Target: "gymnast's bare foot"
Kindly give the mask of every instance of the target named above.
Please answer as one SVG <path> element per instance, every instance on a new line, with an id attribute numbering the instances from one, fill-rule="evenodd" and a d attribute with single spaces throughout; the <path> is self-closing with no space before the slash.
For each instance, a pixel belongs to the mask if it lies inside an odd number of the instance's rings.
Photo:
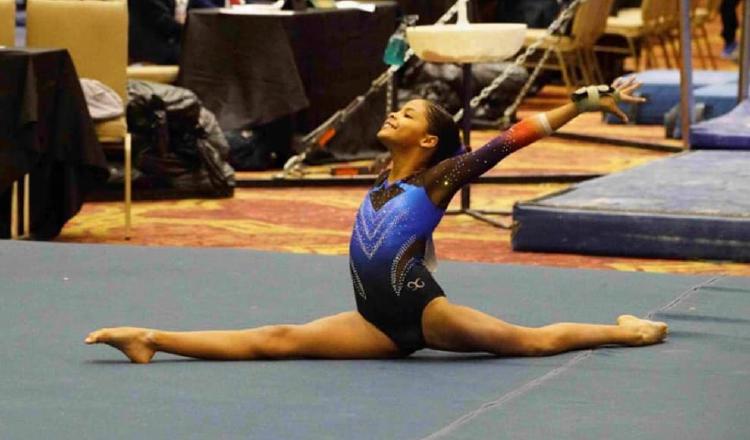
<path id="1" fill-rule="evenodd" d="M 626 327 L 632 329 L 634 336 L 633 340 L 628 344 L 634 346 L 651 345 L 663 341 L 666 336 L 668 331 L 668 327 L 666 323 L 641 319 L 635 316 L 629 315 L 622 315 L 617 318 L 617 322 L 619 326 Z"/>
<path id="2" fill-rule="evenodd" d="M 116 328 L 105 328 L 90 333 L 85 340 L 85 344 L 91 344 L 104 343 L 118 349 L 124 353 L 132 362 L 144 364 L 150 362 L 156 351 L 152 346 L 150 334 L 153 332 L 148 329 L 128 327 L 120 327 Z"/>

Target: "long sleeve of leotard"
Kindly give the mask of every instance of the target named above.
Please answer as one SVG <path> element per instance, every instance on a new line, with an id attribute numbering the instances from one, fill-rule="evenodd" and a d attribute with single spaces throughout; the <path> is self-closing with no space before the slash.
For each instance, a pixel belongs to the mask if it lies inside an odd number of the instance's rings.
<path id="1" fill-rule="evenodd" d="M 462 187 L 489 170 L 508 155 L 532 143 L 546 135 L 545 128 L 536 118 L 530 118 L 521 121 L 491 140 L 482 147 L 469 153 L 464 154 L 445 160 L 425 171 L 424 178 L 425 188 L 430 198 L 437 206 L 445 208 L 455 193 Z"/>

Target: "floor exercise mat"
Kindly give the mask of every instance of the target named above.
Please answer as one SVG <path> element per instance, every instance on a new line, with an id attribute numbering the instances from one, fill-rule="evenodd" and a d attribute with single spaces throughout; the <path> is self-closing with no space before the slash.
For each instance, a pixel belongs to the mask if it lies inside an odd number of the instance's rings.
<path id="1" fill-rule="evenodd" d="M 690 135 L 690 140 L 691 148 L 698 149 L 750 150 L 750 101 L 744 100 L 731 111 L 724 115 L 717 118 L 701 122 L 691 126 Z"/>
<path id="2" fill-rule="evenodd" d="M 514 250 L 666 258 L 750 261 L 750 190 L 750 152 L 710 151 L 696 151 L 660 160 L 622 172 L 578 184 L 565 191 L 528 202 L 519 203 L 514 208 L 515 227 L 512 242 Z"/>
<path id="3" fill-rule="evenodd" d="M 488 438 L 623 439 L 628 438 L 743 439 L 750 430 L 746 415 L 750 397 L 750 279 L 701 276 L 677 276 L 467 263 L 442 263 L 436 275 L 451 299 L 517 323 L 534 326 L 556 321 L 611 322 L 621 312 L 667 320 L 673 332 L 665 344 L 643 348 L 602 348 L 543 358 L 500 358 L 478 354 L 453 354 L 424 350 L 404 360 L 207 362 L 160 354 L 147 366 L 131 364 L 110 346 L 85 346 L 81 340 L 91 330 L 100 326 L 131 325 L 186 330 L 247 327 L 279 322 L 303 322 L 354 307 L 347 258 L 282 254 L 226 249 L 147 248 L 16 242 L 1 242 L 0 247 L 0 323 L 3 335 L 0 345 L 0 439 L 79 439 L 83 438 L 152 439 L 427 439 Z"/>

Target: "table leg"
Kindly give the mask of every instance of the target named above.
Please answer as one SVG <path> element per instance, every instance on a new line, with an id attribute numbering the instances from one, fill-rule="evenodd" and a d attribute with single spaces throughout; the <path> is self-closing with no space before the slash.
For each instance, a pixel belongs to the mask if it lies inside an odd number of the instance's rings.
<path id="1" fill-rule="evenodd" d="M 14 240 L 18 239 L 18 183 L 14 181 L 12 184 L 11 195 L 11 206 L 10 210 L 11 214 L 10 229 L 10 238 Z"/>

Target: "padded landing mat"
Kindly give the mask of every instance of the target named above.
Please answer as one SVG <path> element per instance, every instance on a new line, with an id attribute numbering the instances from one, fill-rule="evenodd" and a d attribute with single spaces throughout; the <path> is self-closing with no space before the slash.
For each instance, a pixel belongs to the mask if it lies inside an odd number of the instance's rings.
<path id="1" fill-rule="evenodd" d="M 622 172 L 577 184 L 567 191 L 515 206 L 514 215 L 517 227 L 513 237 L 513 248 L 517 250 L 648 257 L 750 261 L 750 152 L 698 151 L 660 160 Z"/>
<path id="2" fill-rule="evenodd" d="M 728 113 L 720 117 L 702 122 L 691 126 L 690 135 L 691 148 L 698 149 L 750 150 L 750 101 L 744 100 Z"/>
<path id="3" fill-rule="evenodd" d="M 501 358 L 422 351 L 405 360 L 364 361 L 205 362 L 160 354 L 147 366 L 128 364 L 118 352 L 106 346 L 84 346 L 81 339 L 94 327 L 126 324 L 177 329 L 239 328 L 277 322 L 302 322 L 353 307 L 346 258 L 215 249 L 172 249 L 1 242 L 0 247 L 0 369 L 0 439 L 145 439 L 235 438 L 240 439 L 418 439 L 428 438 L 599 439 L 663 438 L 668 439 L 745 439 L 750 431 L 750 319 L 750 279 L 661 275 L 459 263 L 442 263 L 436 276 L 452 299 L 520 324 L 539 325 L 555 321 L 611 322 L 618 313 L 630 313 L 667 320 L 674 331 L 667 343 L 645 348 L 603 348 L 544 358 Z"/>
<path id="4" fill-rule="evenodd" d="M 634 124 L 662 124 L 664 115 L 680 102 L 680 71 L 675 69 L 656 69 L 639 72 L 634 75 L 642 85 L 635 93 L 639 96 L 647 98 L 647 102 L 636 106 L 625 104 L 623 106 L 624 111 L 630 115 Z M 736 84 L 738 76 L 736 72 L 720 71 L 693 70 L 693 89 L 698 89 L 708 86 L 732 83 Z M 620 119 L 611 115 L 606 115 L 605 120 L 609 123 L 621 123 Z M 735 85 L 735 96 L 737 90 Z"/>

